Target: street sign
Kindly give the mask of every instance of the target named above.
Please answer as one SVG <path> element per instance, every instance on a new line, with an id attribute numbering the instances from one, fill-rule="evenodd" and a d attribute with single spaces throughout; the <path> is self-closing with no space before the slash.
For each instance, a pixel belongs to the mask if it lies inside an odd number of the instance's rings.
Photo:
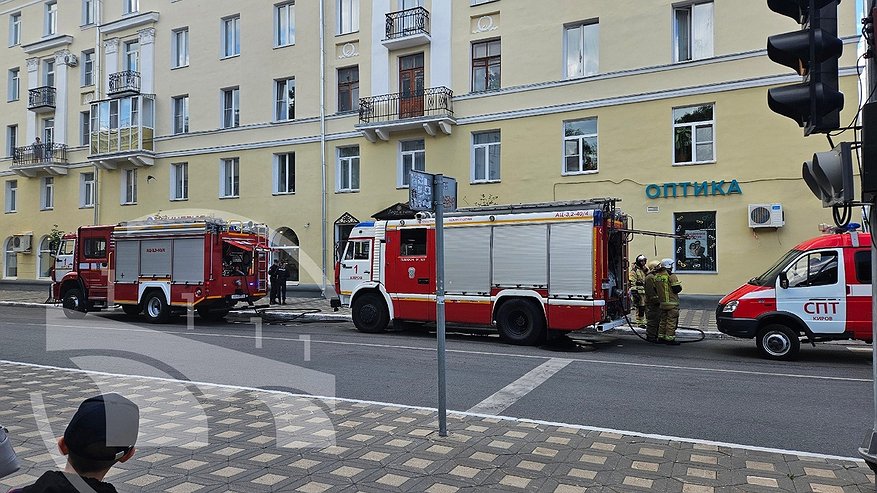
<path id="1" fill-rule="evenodd" d="M 409 208 L 416 211 L 429 211 L 433 210 L 433 188 L 434 174 L 427 173 L 411 169 L 409 181 Z"/>
<path id="2" fill-rule="evenodd" d="M 456 179 L 443 176 L 442 179 L 442 194 L 443 212 L 453 212 L 457 210 L 457 184 Z"/>

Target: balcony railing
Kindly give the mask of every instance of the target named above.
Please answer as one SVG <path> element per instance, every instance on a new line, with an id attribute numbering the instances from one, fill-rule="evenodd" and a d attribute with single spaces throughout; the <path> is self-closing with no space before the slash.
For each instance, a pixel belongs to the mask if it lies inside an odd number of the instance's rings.
<path id="1" fill-rule="evenodd" d="M 407 119 L 426 117 L 453 118 L 452 100 L 453 94 L 449 88 L 445 87 L 427 88 L 421 92 L 398 93 L 369 97 L 360 99 L 359 120 L 361 124 L 369 124 L 381 122 L 388 122 Z"/>
<path id="2" fill-rule="evenodd" d="M 429 11 L 422 7 L 413 8 L 386 14 L 386 39 L 390 40 L 422 34 L 429 35 L 430 25 Z"/>
<path id="3" fill-rule="evenodd" d="M 49 86 L 43 86 L 28 90 L 28 109 L 38 112 L 49 111 L 54 111 L 56 104 L 56 91 L 55 87 Z"/>
<path id="4" fill-rule="evenodd" d="M 52 168 L 68 165 L 67 148 L 67 144 L 49 143 L 34 144 L 26 146 L 15 147 L 13 151 L 13 161 L 11 169 L 29 176 L 35 176 L 35 172 L 39 170 L 44 170 L 48 171 L 52 174 L 60 174 L 58 173 L 52 173 Z"/>
<path id="5" fill-rule="evenodd" d="M 137 94 L 140 92 L 141 84 L 141 77 L 139 72 L 129 70 L 116 73 L 110 74 L 109 79 L 108 95 L 133 94 Z"/>

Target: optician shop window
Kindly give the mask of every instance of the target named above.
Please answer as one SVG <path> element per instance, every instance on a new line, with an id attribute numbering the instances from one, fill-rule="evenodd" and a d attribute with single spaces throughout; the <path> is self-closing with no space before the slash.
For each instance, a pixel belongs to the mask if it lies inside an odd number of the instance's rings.
<path id="1" fill-rule="evenodd" d="M 674 231 L 677 236 L 675 240 L 675 271 L 680 272 L 703 273 L 717 273 L 716 211 L 706 211 L 704 212 L 690 212 L 674 213 Z"/>

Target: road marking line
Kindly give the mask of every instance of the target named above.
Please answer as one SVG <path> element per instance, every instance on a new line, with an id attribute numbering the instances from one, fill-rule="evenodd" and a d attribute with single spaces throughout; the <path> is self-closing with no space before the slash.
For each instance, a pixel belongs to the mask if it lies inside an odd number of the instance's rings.
<path id="1" fill-rule="evenodd" d="M 570 359 L 552 358 L 547 361 L 469 409 L 467 412 L 473 413 L 499 415 L 509 407 L 529 393 L 572 362 Z"/>
<path id="2" fill-rule="evenodd" d="M 847 349 L 851 351 L 858 352 L 868 352 L 868 353 L 872 352 L 872 348 L 870 347 L 848 347 Z"/>
<path id="3" fill-rule="evenodd" d="M 864 460 L 860 458 L 763 447 L 708 440 L 638 432 L 608 428 L 497 415 L 491 415 L 460 411 L 448 410 L 448 413 L 460 416 L 493 419 L 518 423 L 530 423 L 543 426 L 562 427 L 583 431 L 587 431 L 612 433 L 642 438 L 673 441 L 733 448 L 744 450 L 844 461 L 866 464 Z M 178 383 L 183 382 L 202 386 L 245 391 L 259 392 L 274 395 L 281 395 L 298 398 L 359 404 L 397 407 L 401 409 L 420 410 L 438 412 L 435 408 L 378 401 L 300 394 L 290 392 L 242 386 L 183 380 L 173 378 L 120 374 L 54 366 L 6 360 L 0 360 L 0 364 L 67 372 L 123 378 L 130 377 L 160 382 Z"/>

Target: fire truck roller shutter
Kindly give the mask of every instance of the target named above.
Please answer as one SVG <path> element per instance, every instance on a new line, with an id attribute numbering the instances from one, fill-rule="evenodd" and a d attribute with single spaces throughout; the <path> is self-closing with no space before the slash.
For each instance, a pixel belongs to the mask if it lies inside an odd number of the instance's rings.
<path id="1" fill-rule="evenodd" d="M 139 241 L 135 240 L 117 240 L 115 258 L 115 282 L 137 282 L 139 271 Z"/>
<path id="2" fill-rule="evenodd" d="M 460 294 L 465 293 L 469 295 L 481 294 L 486 296 L 490 295 L 490 249 L 491 227 L 456 227 L 445 229 L 445 252 L 446 292 L 453 294 Z"/>
<path id="3" fill-rule="evenodd" d="M 140 276 L 147 277 L 168 278 L 171 274 L 171 240 L 144 240 L 140 242 Z"/>
<path id="4" fill-rule="evenodd" d="M 548 251 L 547 247 L 548 227 L 545 223 L 535 225 L 518 225 L 498 226 L 494 227 L 493 236 L 493 275 L 492 284 L 502 287 L 546 287 L 548 282 Z"/>
<path id="5" fill-rule="evenodd" d="M 204 282 L 204 259 L 205 241 L 203 237 L 197 238 L 175 239 L 173 247 L 174 248 L 172 282 Z"/>
<path id="6" fill-rule="evenodd" d="M 549 296 L 593 296 L 593 223 L 587 222 L 580 223 L 567 223 L 551 224 L 550 229 L 550 249 Z"/>
<path id="7" fill-rule="evenodd" d="M 224 242 L 241 249 L 247 251 L 253 251 L 254 247 L 252 244 L 245 242 L 227 239 L 225 239 Z"/>

